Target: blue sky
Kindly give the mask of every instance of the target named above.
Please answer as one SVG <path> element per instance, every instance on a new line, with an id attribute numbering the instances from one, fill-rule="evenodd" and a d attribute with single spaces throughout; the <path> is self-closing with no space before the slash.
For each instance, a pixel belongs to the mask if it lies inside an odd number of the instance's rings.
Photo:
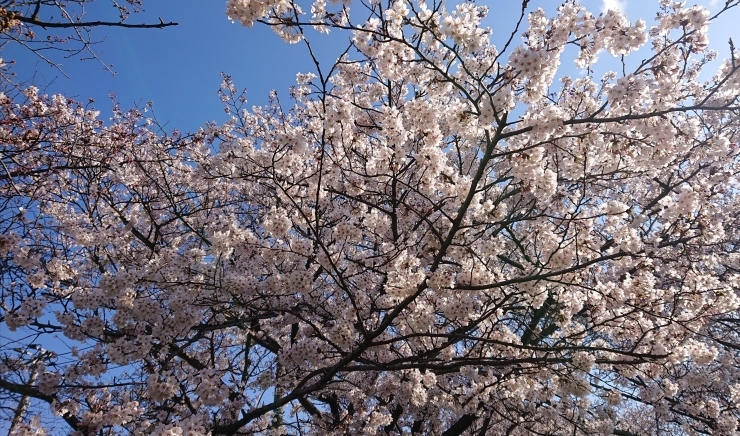
<path id="1" fill-rule="evenodd" d="M 119 105 L 126 108 L 152 101 L 157 118 L 168 130 L 176 128 L 191 132 L 211 120 L 224 121 L 225 115 L 217 94 L 222 72 L 230 74 L 239 88 L 246 87 L 250 104 L 265 104 L 270 89 L 275 89 L 287 99 L 288 88 L 294 83 L 295 73 L 313 70 L 304 44 L 287 45 L 263 25 L 250 28 L 229 22 L 225 14 L 225 0 L 209 2 L 186 0 L 144 0 L 144 13 L 132 15 L 128 22 L 158 22 L 159 16 L 165 21 L 179 22 L 179 26 L 162 29 L 139 29 L 95 28 L 92 37 L 103 41 L 95 46 L 100 58 L 118 73 L 114 76 L 104 70 L 100 63 L 92 60 L 68 59 L 50 54 L 69 78 L 47 65 L 32 53 L 17 46 L 6 46 L 0 54 L 5 60 L 16 59 L 19 78 L 34 77 L 34 82 L 47 93 L 61 93 L 84 102 L 91 97 L 105 119 L 110 113 L 111 104 L 108 94 L 115 93 Z M 487 4 L 491 9 L 486 24 L 494 30 L 494 40 L 501 42 L 511 31 L 521 3 L 517 0 L 478 0 L 478 4 Z M 625 12 L 631 21 L 642 18 L 650 24 L 658 7 L 657 0 L 583 0 L 584 4 L 596 13 L 608 8 L 618 8 Z M 329 35 L 314 35 L 313 41 L 327 64 L 336 58 L 346 46 L 349 34 L 340 32 L 333 32 Z M 710 38 L 722 57 L 728 56 L 727 40 L 730 35 L 731 19 L 740 17 L 740 9 L 731 11 L 719 26 L 712 28 Z M 117 14 L 107 1 L 95 0 L 88 9 L 88 18 L 116 20 Z M 530 9 L 541 7 L 552 11 L 560 2 L 556 0 L 535 0 L 530 2 Z M 693 0 L 715 11 L 725 0 Z"/>

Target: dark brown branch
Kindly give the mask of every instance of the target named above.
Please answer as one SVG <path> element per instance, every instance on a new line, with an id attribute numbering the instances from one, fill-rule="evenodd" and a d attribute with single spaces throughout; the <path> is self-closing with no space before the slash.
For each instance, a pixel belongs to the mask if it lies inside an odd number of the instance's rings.
<path id="1" fill-rule="evenodd" d="M 56 399 L 54 395 L 47 395 L 40 392 L 37 388 L 30 386 L 16 384 L 0 379 L 0 390 L 3 390 L 24 396 L 40 400 L 50 404 Z M 80 419 L 69 412 L 66 412 L 62 417 L 65 421 L 73 430 L 82 432 L 83 434 L 87 434 L 86 428 L 83 427 Z"/>
<path id="2" fill-rule="evenodd" d="M 619 430 L 615 429 L 613 432 L 614 435 L 619 436 L 637 436 L 637 435 L 628 431 L 623 430 Z"/>
<path id="3" fill-rule="evenodd" d="M 112 27 L 135 28 L 162 28 L 179 25 L 174 22 L 165 23 L 160 20 L 160 23 L 152 24 L 143 23 L 137 24 L 132 24 L 120 22 L 93 21 L 85 22 L 70 22 L 66 23 L 42 21 L 36 19 L 18 15 L 14 15 L 14 19 L 32 25 L 40 26 L 44 28 L 69 28 L 92 27 L 99 27 L 103 26 Z"/>

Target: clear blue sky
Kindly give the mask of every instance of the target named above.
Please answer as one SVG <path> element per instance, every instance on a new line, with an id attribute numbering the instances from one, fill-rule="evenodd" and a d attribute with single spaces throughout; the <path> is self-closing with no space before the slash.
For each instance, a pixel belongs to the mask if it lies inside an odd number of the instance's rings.
<path id="1" fill-rule="evenodd" d="M 31 53 L 16 46 L 6 46 L 0 54 L 5 60 L 16 59 L 18 76 L 25 79 L 35 74 L 35 83 L 48 93 L 61 93 L 82 101 L 92 98 L 105 119 L 110 113 L 111 104 L 108 95 L 114 93 L 123 109 L 152 100 L 158 120 L 170 128 L 193 131 L 208 121 L 226 119 L 217 95 L 222 71 L 232 75 L 238 88 L 247 87 L 250 104 L 265 104 L 270 89 L 277 89 L 287 102 L 288 87 L 293 84 L 297 72 L 312 71 L 312 66 L 304 45 L 287 45 L 264 26 L 245 27 L 229 22 L 225 15 L 225 0 L 207 2 L 188 0 L 144 0 L 145 12 L 132 15 L 128 22 L 158 22 L 159 16 L 166 22 L 178 22 L 179 26 L 157 29 L 95 28 L 92 37 L 102 40 L 95 48 L 103 62 L 113 65 L 116 75 L 106 72 L 98 62 L 92 60 L 68 59 L 50 54 L 51 58 L 60 63 L 68 78 L 46 64 Z M 517 0 L 478 0 L 491 8 L 487 23 L 494 31 L 494 39 L 500 43 L 511 31 L 521 3 Z M 607 7 L 620 7 L 632 21 L 643 17 L 650 25 L 657 9 L 657 0 L 583 0 L 584 4 L 596 13 Z M 329 35 L 314 35 L 313 41 L 327 64 L 340 54 L 350 35 L 342 32 L 333 32 Z M 730 18 L 740 18 L 740 10 L 734 11 L 710 35 L 713 44 L 720 52 L 720 57 L 728 56 L 727 40 L 730 35 Z M 86 17 L 116 21 L 117 14 L 108 1 L 92 1 Z M 551 10 L 561 2 L 553 0 L 535 0 L 530 3 L 529 9 L 540 7 Z M 716 11 L 725 0 L 694 0 Z"/>
<path id="2" fill-rule="evenodd" d="M 105 40 L 94 47 L 105 64 L 113 64 L 114 76 L 104 70 L 101 64 L 93 60 L 68 59 L 50 54 L 45 54 L 61 64 L 69 79 L 28 51 L 18 46 L 7 45 L 0 54 L 5 60 L 16 59 L 19 78 L 27 78 L 34 74 L 36 85 L 50 93 L 62 93 L 82 101 L 92 97 L 105 116 L 110 110 L 109 93 L 114 92 L 121 106 L 126 108 L 153 100 L 158 119 L 182 130 L 193 130 L 207 121 L 224 118 L 222 105 L 217 95 L 222 71 L 233 76 L 238 86 L 249 88 L 250 103 L 263 104 L 271 88 L 286 92 L 294 81 L 296 72 L 309 68 L 310 59 L 303 45 L 287 45 L 270 30 L 261 25 L 250 28 L 230 23 L 225 14 L 225 1 L 159 0 L 144 0 L 145 13 L 132 14 L 127 23 L 158 22 L 158 16 L 166 22 L 179 22 L 178 26 L 156 29 L 94 28 L 93 38 Z M 107 1 L 94 1 L 86 17 L 116 21 L 117 14 Z M 327 43 L 338 38 L 324 38 Z"/>

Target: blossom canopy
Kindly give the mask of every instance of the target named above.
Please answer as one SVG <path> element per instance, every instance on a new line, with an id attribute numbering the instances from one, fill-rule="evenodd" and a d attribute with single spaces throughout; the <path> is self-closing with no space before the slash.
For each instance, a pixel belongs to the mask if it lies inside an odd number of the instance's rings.
<path id="1" fill-rule="evenodd" d="M 92 109 L 59 95 L 46 96 L 31 86 L 18 94 L 0 94 L 0 264 L 3 325 L 20 339 L 0 348 L 0 394 L 46 405 L 57 418 L 25 416 L 13 434 L 30 435 L 61 428 L 79 435 L 415 434 L 452 435 L 735 434 L 740 416 L 740 186 L 740 65 L 735 47 L 714 73 L 707 70 L 717 54 L 708 49 L 709 30 L 718 15 L 734 13 L 740 1 L 728 0 L 719 13 L 662 0 L 655 22 L 632 21 L 616 10 L 597 15 L 569 0 L 551 14 L 523 3 L 516 29 L 502 46 L 494 46 L 482 22 L 489 10 L 478 4 L 394 0 L 346 3 L 228 0 L 227 16 L 243 25 L 268 24 L 288 42 L 311 45 L 340 32 L 351 37 L 346 51 L 333 65 L 298 74 L 289 105 L 273 93 L 269 106 L 248 108 L 244 93 L 225 75 L 220 93 L 232 120 L 189 134 L 167 132 L 140 112 L 117 109 L 108 124 Z M 599 57 L 619 59 L 621 72 L 597 72 Z M 581 75 L 562 74 L 561 62 L 573 62 Z M 309 42 L 310 26 L 327 34 Z M 68 350 L 49 347 L 56 337 Z"/>

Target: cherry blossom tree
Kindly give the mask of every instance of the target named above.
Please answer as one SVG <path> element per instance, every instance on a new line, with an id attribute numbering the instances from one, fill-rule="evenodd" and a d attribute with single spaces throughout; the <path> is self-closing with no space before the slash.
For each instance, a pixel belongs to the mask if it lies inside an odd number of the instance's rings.
<path id="1" fill-rule="evenodd" d="M 112 123 L 103 123 L 95 111 L 60 96 L 43 96 L 34 88 L 0 99 L 2 150 L 0 177 L 2 322 L 18 339 L 0 350 L 0 392 L 45 406 L 74 434 L 232 435 L 265 434 L 591 435 L 596 434 L 735 434 L 740 416 L 740 255 L 739 155 L 740 66 L 733 46 L 713 73 L 707 35 L 713 20 L 740 4 L 731 0 L 713 17 L 704 8 L 663 0 L 653 26 L 612 11 L 597 16 L 569 1 L 552 14 L 521 4 L 521 17 L 507 41 L 497 48 L 481 23 L 488 11 L 484 5 L 394 0 L 331 6 L 320 0 L 307 9 L 289 1 L 229 0 L 227 16 L 243 24 L 266 23 L 289 42 L 307 44 L 308 28 L 351 34 L 349 48 L 333 65 L 298 75 L 289 103 L 274 94 L 266 107 L 247 108 L 245 96 L 226 75 L 220 93 L 232 120 L 191 134 L 167 133 L 139 112 L 116 110 Z M 15 435 L 43 434 L 47 416 L 25 413 Z M 597 72 L 597 56 L 618 58 L 620 72 Z M 572 78 L 558 71 L 562 61 L 573 61 L 581 74 Z"/>

